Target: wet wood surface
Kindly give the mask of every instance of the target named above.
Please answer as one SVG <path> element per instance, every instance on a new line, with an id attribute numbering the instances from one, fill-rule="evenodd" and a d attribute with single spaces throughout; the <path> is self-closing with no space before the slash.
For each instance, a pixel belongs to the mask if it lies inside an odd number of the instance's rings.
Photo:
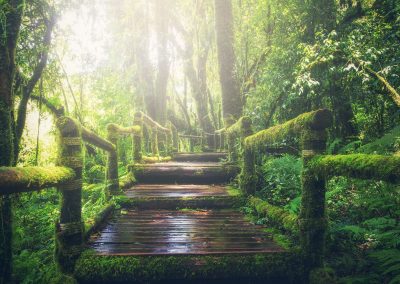
<path id="1" fill-rule="evenodd" d="M 190 161 L 194 162 L 195 161 L 201 161 L 218 162 L 223 159 L 227 159 L 227 153 L 221 152 L 210 152 L 208 153 L 178 153 L 174 155 L 174 160 L 177 161 L 185 162 Z"/>
<path id="2" fill-rule="evenodd" d="M 183 254 L 214 254 L 259 253 L 279 252 L 283 250 L 271 239 L 271 236 L 263 231 L 263 227 L 255 225 L 248 221 L 240 212 L 232 210 L 193 210 L 189 211 L 173 210 L 128 210 L 117 216 L 106 225 L 99 235 L 92 238 L 90 245 L 98 254 L 109 255 L 148 255 Z"/>
<path id="3" fill-rule="evenodd" d="M 145 198 L 149 197 L 156 198 L 175 198 L 194 197 L 217 196 L 229 196 L 228 192 L 224 186 L 208 185 L 186 184 L 181 185 L 171 184 L 141 184 L 137 185 L 126 191 L 126 195 L 130 198 Z"/>

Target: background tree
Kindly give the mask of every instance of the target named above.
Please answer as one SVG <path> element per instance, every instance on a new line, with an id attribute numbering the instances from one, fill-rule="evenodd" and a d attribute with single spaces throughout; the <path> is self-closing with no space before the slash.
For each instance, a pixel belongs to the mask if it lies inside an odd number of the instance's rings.
<path id="1" fill-rule="evenodd" d="M 222 93 L 222 102 L 224 119 L 235 118 L 239 118 L 242 112 L 243 104 L 235 74 L 235 66 L 234 68 L 235 58 L 233 43 L 234 39 L 233 30 L 232 1 L 228 0 L 215 0 L 215 26 L 217 37 L 217 44 L 219 67 L 219 71 Z"/>

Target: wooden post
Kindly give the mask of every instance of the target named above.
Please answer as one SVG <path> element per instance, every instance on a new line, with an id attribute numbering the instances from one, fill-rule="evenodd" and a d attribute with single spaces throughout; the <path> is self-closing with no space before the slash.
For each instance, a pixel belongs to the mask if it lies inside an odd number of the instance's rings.
<path id="1" fill-rule="evenodd" d="M 107 127 L 107 140 L 115 145 L 115 150 L 108 151 L 107 165 L 106 174 L 106 193 L 109 198 L 114 195 L 118 195 L 120 192 L 119 184 L 118 169 L 118 145 L 117 147 L 118 141 L 118 133 L 113 124 L 109 124 Z"/>
<path id="2" fill-rule="evenodd" d="M 141 130 L 140 133 L 141 134 L 134 134 L 132 135 L 133 151 L 132 149 L 133 157 L 133 162 L 136 163 L 140 163 L 142 159 L 142 147 L 143 127 L 143 122 L 140 115 L 135 115 L 134 122 L 133 124 L 139 126 Z"/>
<path id="3" fill-rule="evenodd" d="M 237 150 L 235 146 L 236 138 L 234 134 L 232 133 L 227 133 L 228 152 L 229 162 L 237 162 L 238 158 L 238 155 Z"/>
<path id="4" fill-rule="evenodd" d="M 177 130 L 175 126 L 170 122 L 170 124 L 172 135 L 172 152 L 178 152 L 179 150 L 179 135 Z"/>
<path id="5" fill-rule="evenodd" d="M 225 143 L 225 132 L 221 132 L 220 135 L 220 151 L 223 152 L 226 150 Z"/>
<path id="6" fill-rule="evenodd" d="M 158 139 L 158 131 L 156 127 L 153 127 L 151 133 L 152 137 L 151 141 L 152 151 L 153 156 L 158 157 L 159 157 Z"/>
<path id="7" fill-rule="evenodd" d="M 56 259 L 61 270 L 65 272 L 72 272 L 76 261 L 82 251 L 84 227 L 81 216 L 81 212 L 82 206 L 81 202 L 82 188 L 82 171 L 83 163 L 82 146 L 81 131 L 77 122 L 70 118 L 66 117 L 60 117 L 57 122 L 57 126 L 59 130 L 59 158 L 58 165 L 70 168 L 75 172 L 75 179 L 57 187 L 61 193 L 61 198 L 60 219 L 56 226 Z"/>
<path id="8" fill-rule="evenodd" d="M 306 271 L 311 271 L 311 270 L 322 266 L 325 247 L 325 236 L 327 224 L 327 220 L 325 214 L 325 180 L 314 174 L 308 166 L 308 164 L 315 155 L 323 154 L 325 152 L 327 135 L 325 130 L 305 130 L 302 136 L 302 157 L 303 161 L 302 182 L 302 199 L 299 217 L 300 241 L 301 246 L 304 256 Z"/>
<path id="9" fill-rule="evenodd" d="M 243 158 L 243 165 L 239 180 L 240 187 L 244 193 L 249 194 L 247 195 L 254 194 L 255 192 L 257 178 L 255 168 L 255 154 L 254 150 L 250 147 L 244 147 Z"/>

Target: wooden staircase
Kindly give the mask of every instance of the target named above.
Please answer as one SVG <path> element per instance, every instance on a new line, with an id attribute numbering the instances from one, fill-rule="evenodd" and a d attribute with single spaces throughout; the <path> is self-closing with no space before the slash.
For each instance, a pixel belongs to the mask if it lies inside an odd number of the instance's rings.
<path id="1" fill-rule="evenodd" d="M 122 199 L 120 213 L 114 215 L 97 234 L 92 236 L 89 243 L 90 249 L 81 256 L 76 266 L 75 275 L 80 283 L 139 283 L 175 281 L 203 283 L 201 281 L 232 281 L 246 283 L 267 283 L 282 283 L 299 282 L 299 259 L 276 244 L 263 227 L 253 224 L 238 209 L 242 200 L 240 193 L 226 185 L 238 174 L 237 166 L 225 166 L 219 161 L 227 156 L 222 153 L 182 153 L 176 155 L 172 162 L 136 166 L 133 170 L 139 184 L 126 191 L 126 198 Z"/>

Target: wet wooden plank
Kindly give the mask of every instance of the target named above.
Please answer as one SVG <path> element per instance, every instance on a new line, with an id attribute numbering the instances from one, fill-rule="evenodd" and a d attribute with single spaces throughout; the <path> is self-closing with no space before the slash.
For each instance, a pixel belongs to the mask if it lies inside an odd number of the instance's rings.
<path id="1" fill-rule="evenodd" d="M 214 162 L 218 162 L 222 159 L 226 159 L 227 157 L 227 153 L 221 152 L 211 152 L 209 153 L 178 153 L 174 155 L 173 160 L 175 161 L 179 161 L 190 162 L 199 161 L 203 162 L 205 161 Z"/>
<path id="2" fill-rule="evenodd" d="M 182 211 L 174 210 L 148 210 L 142 211 L 130 210 L 110 222 L 98 236 L 93 238 L 90 245 L 99 254 L 120 255 L 152 255 L 175 254 L 213 254 L 277 252 L 282 250 L 271 238 L 269 234 L 263 232 L 263 227 L 248 222 L 240 212 L 225 210 L 221 211 L 215 210 Z"/>
<path id="3" fill-rule="evenodd" d="M 228 192 L 224 186 L 206 185 L 183 184 L 179 185 L 173 184 L 140 184 L 133 187 L 125 192 L 126 196 L 130 198 L 152 197 L 169 198 L 194 197 L 215 196 L 229 196 Z"/>

